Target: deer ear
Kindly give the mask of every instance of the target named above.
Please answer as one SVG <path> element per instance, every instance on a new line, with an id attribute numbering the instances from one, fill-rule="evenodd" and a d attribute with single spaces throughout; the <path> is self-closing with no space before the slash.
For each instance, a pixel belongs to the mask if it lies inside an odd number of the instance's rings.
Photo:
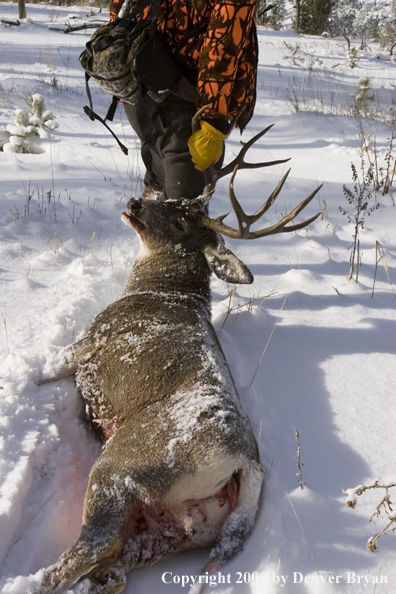
<path id="1" fill-rule="evenodd" d="M 212 272 L 216 274 L 217 277 L 226 282 L 241 284 L 251 284 L 254 279 L 250 271 L 244 263 L 240 260 L 229 250 L 224 246 L 220 244 L 215 247 L 207 246 L 203 251 Z"/>

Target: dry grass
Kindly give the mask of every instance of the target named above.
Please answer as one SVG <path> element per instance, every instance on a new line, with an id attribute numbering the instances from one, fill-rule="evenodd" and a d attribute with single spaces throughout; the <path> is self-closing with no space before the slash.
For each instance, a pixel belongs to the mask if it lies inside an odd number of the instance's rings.
<path id="1" fill-rule="evenodd" d="M 270 293 L 263 297 L 260 297 L 260 291 L 256 296 L 255 294 L 251 297 L 247 303 L 240 304 L 232 306 L 232 302 L 235 298 L 237 286 L 235 283 L 231 292 L 229 292 L 229 300 L 226 315 L 221 327 L 221 330 L 224 326 L 230 314 L 234 312 L 238 312 L 246 308 L 247 311 L 252 312 L 255 307 L 260 307 L 268 297 L 274 296 L 276 293 L 275 288 L 276 290 L 277 285 L 272 289 Z"/>
<path id="2" fill-rule="evenodd" d="M 382 246 L 378 240 L 376 242 L 376 260 L 374 276 L 372 293 L 372 297 L 374 297 L 375 284 L 378 265 L 381 261 L 382 262 L 386 274 L 392 289 L 393 293 L 396 299 L 396 294 L 392 283 L 390 277 L 388 264 L 386 259 L 384 250 Z"/>
<path id="3" fill-rule="evenodd" d="M 322 71 L 317 79 L 313 72 L 306 76 L 303 70 L 300 76 L 294 75 L 289 81 L 289 85 L 285 92 L 284 97 L 290 105 L 293 112 L 298 113 L 304 112 L 321 113 L 328 115 L 338 115 L 359 120 L 367 118 L 393 126 L 396 122 L 396 98 L 394 89 L 382 89 L 377 93 L 377 89 L 373 89 L 374 97 L 372 101 L 361 103 L 351 96 L 356 89 L 346 87 L 335 74 Z"/>
<path id="4" fill-rule="evenodd" d="M 269 338 L 264 349 L 259 362 L 254 373 L 251 381 L 249 385 L 250 386 L 252 386 L 253 382 L 258 371 L 266 351 L 268 347 L 276 327 L 279 320 L 284 307 L 287 299 L 287 295 L 284 300 L 277 319 L 274 326 Z"/>
<path id="5" fill-rule="evenodd" d="M 6 313 L 4 310 L 4 314 L 2 311 L 2 317 L 4 325 L 6 339 L 7 349 L 8 355 L 9 353 L 9 347 L 8 334 L 6 317 Z"/>
<path id="6" fill-rule="evenodd" d="M 316 571 L 319 576 L 321 574 L 320 573 L 317 567 L 311 550 L 309 544 L 298 516 L 293 504 L 288 494 L 285 492 L 286 495 L 290 503 L 296 518 L 301 530 L 305 540 L 312 560 Z"/>

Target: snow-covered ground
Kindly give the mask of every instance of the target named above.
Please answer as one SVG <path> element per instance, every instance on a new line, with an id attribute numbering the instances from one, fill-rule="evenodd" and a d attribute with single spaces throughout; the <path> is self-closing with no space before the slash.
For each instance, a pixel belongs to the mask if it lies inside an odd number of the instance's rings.
<path id="1" fill-rule="evenodd" d="M 257 524 L 245 550 L 222 571 L 230 583 L 216 585 L 215 593 L 373 593 L 375 577 L 382 568 L 376 594 L 394 593 L 396 586 L 396 535 L 380 538 L 378 555 L 367 552 L 366 541 L 387 524 L 387 516 L 368 522 L 384 493 L 378 490 L 362 496 L 355 510 L 347 508 L 342 490 L 379 478 L 384 481 L 395 479 L 395 433 L 396 299 L 381 260 L 372 297 L 377 240 L 384 250 L 390 279 L 396 288 L 396 194 L 378 195 L 370 201 L 382 205 L 366 219 L 360 238 L 362 261 L 358 282 L 347 280 L 353 226 L 338 208 L 349 208 L 341 185 L 352 187 L 351 161 L 360 167 L 359 125 L 378 152 L 378 165 L 383 167 L 395 108 L 396 62 L 361 53 L 355 69 L 346 66 L 345 42 L 337 40 L 298 36 L 292 30 L 277 32 L 259 29 L 260 56 L 257 109 L 243 140 L 274 122 L 276 126 L 249 152 L 251 161 L 292 157 L 290 178 L 263 224 L 272 224 L 324 181 L 324 186 L 299 220 L 323 209 L 323 215 L 309 229 L 250 242 L 227 240 L 227 245 L 253 270 L 255 284 L 238 288 L 232 307 L 254 301 L 253 307 L 236 308 L 227 316 L 230 287 L 213 278 L 213 321 L 258 440 L 266 478 Z M 25 578 L 53 562 L 79 535 L 82 507 L 89 470 L 100 450 L 83 421 L 83 406 L 72 378 L 37 388 L 33 379 L 54 369 L 58 349 L 74 340 L 98 311 L 119 297 L 138 250 L 138 239 L 119 219 L 128 197 L 140 192 L 143 169 L 136 140 L 120 108 L 112 128 L 131 150 L 127 158 L 104 128 L 86 117 L 81 107 L 86 104 L 84 77 L 77 59 L 92 31 L 67 35 L 50 27 L 63 24 L 68 15 L 84 18 L 89 9 L 27 5 L 28 19 L 19 26 L 0 26 L 0 128 L 14 121 L 14 109 L 24 107 L 24 92 L 41 93 L 60 127 L 40 142 L 43 154 L 16 154 L 0 151 L 0 272 L 1 276 L 0 467 L 0 592 L 27 594 L 33 581 Z M 197 574 L 208 558 L 208 550 L 188 552 L 130 574 L 125 592 L 151 593 L 186 592 L 177 576 Z M 236 192 L 247 211 L 253 213 L 271 192 L 288 165 L 237 174 Z M 370 78 L 378 111 L 388 118 L 388 122 L 352 118 L 351 97 L 361 78 Z M 223 179 L 209 207 L 215 217 L 229 210 L 226 183 Z M 295 427 L 300 429 L 303 491 L 297 483 Z M 94 107 L 104 114 L 111 97 L 94 88 Z M 0 18 L 16 18 L 17 4 L 0 3 Z M 227 143 L 227 161 L 239 150 L 239 135 L 235 131 Z M 283 58 L 291 53 L 283 43 L 300 45 L 298 66 Z"/>

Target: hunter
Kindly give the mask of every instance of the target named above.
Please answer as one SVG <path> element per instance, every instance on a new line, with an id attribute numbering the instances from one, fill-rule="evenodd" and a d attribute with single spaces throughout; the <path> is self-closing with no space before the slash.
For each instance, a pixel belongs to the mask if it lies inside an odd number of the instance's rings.
<path id="1" fill-rule="evenodd" d="M 142 156 L 146 169 L 144 181 L 146 187 L 162 192 L 166 198 L 179 199 L 184 198 L 191 199 L 201 195 L 204 187 L 204 171 L 211 165 L 220 166 L 223 158 L 225 134 L 229 121 L 244 107 L 237 124 L 242 132 L 252 116 L 255 103 L 258 47 L 256 33 L 255 13 L 257 0 L 162 0 L 157 19 L 157 28 L 166 46 L 183 72 L 182 78 L 160 103 L 143 89 L 135 106 L 125 103 L 125 109 L 129 122 L 141 140 Z M 208 106 L 201 116 L 198 130 L 192 134 L 191 122 L 196 112 L 204 106 Z M 123 4 L 123 0 L 113 0 L 110 7 L 111 20 L 115 19 Z M 150 10 L 150 6 L 137 17 L 144 18 Z"/>

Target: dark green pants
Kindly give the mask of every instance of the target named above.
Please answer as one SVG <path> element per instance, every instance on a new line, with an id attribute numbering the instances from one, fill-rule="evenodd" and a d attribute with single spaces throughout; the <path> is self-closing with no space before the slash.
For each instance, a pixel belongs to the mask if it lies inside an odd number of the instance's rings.
<path id="1" fill-rule="evenodd" d="M 156 103 L 149 95 L 140 98 L 136 107 L 125 103 L 125 111 L 131 125 L 141 140 L 141 153 L 146 169 L 144 181 L 145 185 L 163 192 L 166 198 L 178 200 L 183 198 L 192 199 L 201 195 L 205 185 L 204 174 L 196 169 L 192 162 L 187 143 L 192 133 L 191 123 L 195 112 L 195 104 L 170 94 L 162 103 Z"/>

